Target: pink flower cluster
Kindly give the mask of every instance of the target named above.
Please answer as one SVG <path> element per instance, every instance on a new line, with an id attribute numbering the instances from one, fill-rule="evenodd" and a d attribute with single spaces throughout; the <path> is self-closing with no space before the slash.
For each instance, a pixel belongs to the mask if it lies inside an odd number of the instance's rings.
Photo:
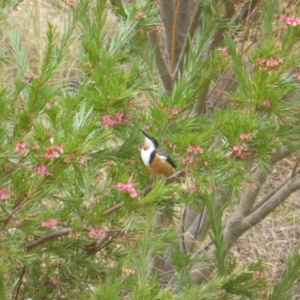
<path id="1" fill-rule="evenodd" d="M 102 123 L 104 127 L 119 125 L 121 125 L 125 123 L 126 121 L 131 120 L 131 117 L 126 115 L 124 112 L 120 112 L 120 113 L 110 115 L 106 115 L 102 117 Z"/>
<path id="2" fill-rule="evenodd" d="M 131 197 L 138 197 L 139 195 L 138 191 L 134 188 L 134 184 L 130 182 L 126 183 L 118 182 L 114 184 L 115 188 L 120 189 L 118 190 L 124 191 L 129 193 Z"/>
<path id="3" fill-rule="evenodd" d="M 283 15 L 281 16 L 281 20 L 287 21 L 286 22 L 287 24 L 294 27 L 300 25 L 300 18 L 298 17 L 299 18 L 292 16 L 288 16 Z"/>
<path id="4" fill-rule="evenodd" d="M 252 140 L 253 136 L 251 133 L 243 133 L 241 134 L 240 135 L 240 139 L 245 140 Z"/>
<path id="5" fill-rule="evenodd" d="M 200 154 L 204 152 L 203 148 L 202 148 L 198 145 L 193 145 L 195 146 L 190 146 L 185 150 L 189 153 L 192 153 L 193 155 L 189 155 L 181 160 L 182 164 L 191 163 L 193 163 L 194 159 L 194 155 L 197 154 L 201 153 Z"/>
<path id="6" fill-rule="evenodd" d="M 95 238 L 104 237 L 106 234 L 105 230 L 101 229 L 97 230 L 97 229 L 92 228 L 89 233 L 90 234 L 88 234 L 90 238 Z"/>
<path id="7" fill-rule="evenodd" d="M 52 176 L 54 175 L 48 172 L 47 171 L 47 166 L 43 164 L 41 164 L 33 168 L 34 172 L 44 174 L 42 175 Z"/>
<path id="8" fill-rule="evenodd" d="M 248 150 L 246 145 L 244 142 L 242 145 L 238 146 L 239 145 L 234 145 L 233 147 L 233 151 L 236 157 L 244 158 L 252 154 L 250 153 L 252 152 L 246 151 Z"/>
<path id="9" fill-rule="evenodd" d="M 28 145 L 26 142 L 22 141 L 18 142 L 16 144 L 16 149 L 17 151 L 21 151 L 26 149 Z"/>
<path id="10" fill-rule="evenodd" d="M 58 223 L 57 219 L 49 219 L 51 220 L 44 221 L 43 220 L 40 224 L 41 227 L 45 227 L 50 228 L 55 227 Z"/>
<path id="11" fill-rule="evenodd" d="M 181 111 L 179 108 L 172 108 L 171 112 L 172 116 L 178 115 Z"/>
<path id="12" fill-rule="evenodd" d="M 51 159 L 56 158 L 60 156 L 60 155 L 63 151 L 63 145 L 53 145 L 51 146 L 46 148 L 46 149 L 45 153 L 40 156 L 46 158 Z"/>
<path id="13" fill-rule="evenodd" d="M 229 58 L 229 54 L 228 49 L 226 46 L 225 48 L 221 49 L 221 57 L 225 59 Z"/>
<path id="14" fill-rule="evenodd" d="M 147 19 L 147 17 L 145 13 L 141 11 L 137 11 L 135 15 L 135 20 L 142 19 Z"/>
<path id="15" fill-rule="evenodd" d="M 202 148 L 198 145 L 194 145 L 196 146 L 189 146 L 186 151 L 190 153 L 195 153 L 193 154 L 202 153 L 204 152 L 203 148 Z"/>
<path id="16" fill-rule="evenodd" d="M 32 72 L 28 73 L 25 77 L 25 83 L 28 84 L 37 76 L 33 73 Z"/>
<path id="17" fill-rule="evenodd" d="M 282 58 L 278 57 L 266 58 L 268 57 L 264 56 L 262 57 L 258 57 L 256 60 L 256 66 L 261 70 L 265 71 L 269 73 L 273 71 L 278 71 L 283 61 Z"/>
<path id="18" fill-rule="evenodd" d="M 270 101 L 268 99 L 264 99 L 262 102 L 263 105 L 267 107 L 270 107 L 271 105 Z"/>
<path id="19" fill-rule="evenodd" d="M 135 273 L 135 270 L 134 269 L 122 268 L 122 273 L 123 273 L 128 276 Z"/>
<path id="20" fill-rule="evenodd" d="M 0 188 L 0 200 L 7 199 L 9 196 L 8 190 L 6 188 L 2 188 L 1 190 Z"/>

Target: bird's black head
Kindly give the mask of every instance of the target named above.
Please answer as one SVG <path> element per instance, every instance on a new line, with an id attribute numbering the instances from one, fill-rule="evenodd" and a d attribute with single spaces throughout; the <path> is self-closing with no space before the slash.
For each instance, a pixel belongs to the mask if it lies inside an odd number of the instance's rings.
<path id="1" fill-rule="evenodd" d="M 156 149 L 157 148 L 159 147 L 157 140 L 153 137 L 149 136 L 147 133 L 140 129 L 140 130 L 146 138 L 147 138 L 152 142 Z"/>

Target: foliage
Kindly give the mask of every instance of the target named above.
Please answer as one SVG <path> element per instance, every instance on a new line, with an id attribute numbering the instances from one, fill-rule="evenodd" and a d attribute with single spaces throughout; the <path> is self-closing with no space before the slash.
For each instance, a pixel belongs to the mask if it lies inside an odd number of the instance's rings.
<path id="1" fill-rule="evenodd" d="M 7 63 L 6 55 L 10 55 L 10 63 L 17 66 L 18 74 L 11 84 L 1 86 L 0 137 L 0 238 L 0 299 L 152 299 L 256 299 L 266 297 L 270 284 L 264 275 L 264 264 L 260 261 L 248 267 L 241 266 L 227 254 L 230 248 L 242 234 L 264 218 L 300 187 L 297 163 L 283 186 L 261 202 L 256 201 L 267 176 L 274 164 L 289 154 L 299 152 L 299 73 L 290 71 L 299 69 L 299 60 L 293 44 L 299 34 L 299 27 L 289 27 L 274 9 L 276 1 L 265 1 L 254 9 L 247 4 L 249 15 L 243 20 L 237 17 L 239 10 L 228 1 L 189 1 L 189 11 L 178 1 L 162 1 L 158 5 L 153 1 L 141 1 L 128 5 L 118 2 L 116 8 L 119 18 L 119 30 L 110 39 L 105 30 L 107 8 L 104 1 L 91 2 L 86 0 L 73 3 L 69 10 L 70 17 L 64 34 L 60 37 L 54 25 L 48 24 L 44 55 L 38 74 L 32 74 L 28 55 L 21 45 L 19 32 L 7 31 L 12 53 L 0 51 L 0 63 Z M 167 182 L 160 178 L 150 182 L 140 161 L 139 147 L 143 142 L 139 129 L 143 129 L 153 135 L 172 156 L 181 171 Z M 70 92 L 60 84 L 54 85 L 52 79 L 64 66 L 63 59 L 76 34 L 80 29 L 81 53 L 77 58 L 83 81 L 76 93 Z M 287 269 L 279 283 L 271 289 L 269 300 L 280 294 L 282 299 L 290 299 L 294 281 L 300 277 L 296 269 L 300 257 L 296 254 L 287 259 Z M 252 26 L 260 26 L 252 39 L 257 41 L 246 49 L 246 32 Z M 228 220 L 224 213 L 228 207 L 236 209 Z M 244 41 L 238 45 L 235 37 L 240 31 Z M 168 4 L 178 12 L 168 17 Z"/>

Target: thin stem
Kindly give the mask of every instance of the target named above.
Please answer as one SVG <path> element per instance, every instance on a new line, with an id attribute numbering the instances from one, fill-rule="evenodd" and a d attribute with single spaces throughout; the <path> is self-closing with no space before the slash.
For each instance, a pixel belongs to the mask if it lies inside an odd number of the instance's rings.
<path id="1" fill-rule="evenodd" d="M 39 239 L 29 243 L 26 245 L 25 246 L 25 251 L 28 251 L 46 242 L 63 236 L 67 235 L 71 232 L 71 228 L 64 228 L 66 229 L 59 230 L 50 234 Z"/>

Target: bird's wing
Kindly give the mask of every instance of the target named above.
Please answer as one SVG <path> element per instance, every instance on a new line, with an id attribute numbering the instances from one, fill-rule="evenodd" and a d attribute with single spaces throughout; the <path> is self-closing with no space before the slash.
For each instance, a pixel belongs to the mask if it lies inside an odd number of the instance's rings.
<path id="1" fill-rule="evenodd" d="M 176 166 L 176 165 L 166 151 L 160 149 L 156 151 L 157 155 L 158 155 L 163 159 L 170 163 L 175 170 Z"/>

